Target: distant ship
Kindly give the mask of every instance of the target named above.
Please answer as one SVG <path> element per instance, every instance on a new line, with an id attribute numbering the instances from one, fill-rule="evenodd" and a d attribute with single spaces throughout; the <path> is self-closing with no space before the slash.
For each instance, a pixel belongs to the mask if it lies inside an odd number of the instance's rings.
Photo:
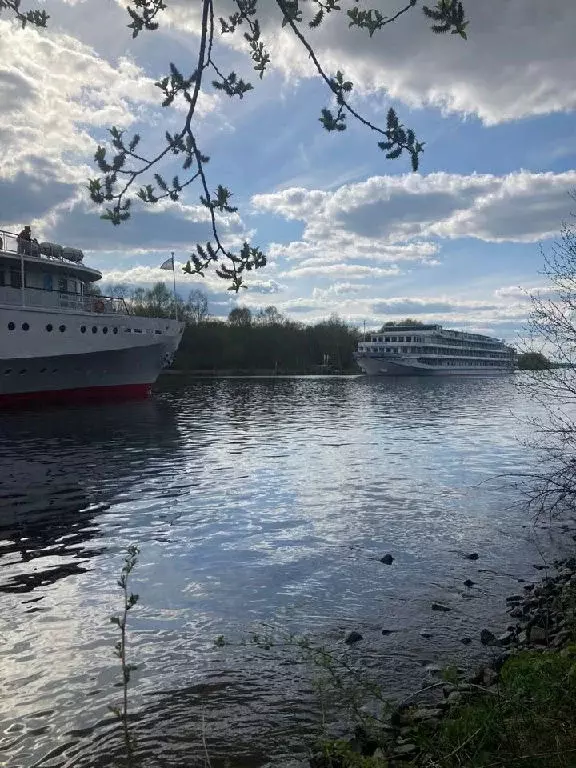
<path id="1" fill-rule="evenodd" d="M 83 251 L 50 243 L 40 243 L 0 230 L 0 407 L 29 403 L 70 402 L 95 398 L 104 399 L 146 396 L 162 369 L 170 364 L 181 340 L 184 325 L 176 320 L 134 316 L 123 299 L 90 295 L 90 286 L 103 277 L 100 272 L 83 264 Z"/>
<path id="2" fill-rule="evenodd" d="M 368 375 L 398 376 L 403 375 L 491 375 L 513 373 L 515 365 L 515 350 L 499 339 L 477 334 L 445 329 L 438 325 L 394 325 L 375 333 L 368 333 L 363 341 L 359 342 L 355 358 L 361 369 Z"/>

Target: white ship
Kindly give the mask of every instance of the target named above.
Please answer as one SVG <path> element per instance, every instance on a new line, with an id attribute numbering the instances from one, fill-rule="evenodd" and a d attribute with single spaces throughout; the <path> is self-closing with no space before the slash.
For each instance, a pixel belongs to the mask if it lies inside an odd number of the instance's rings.
<path id="1" fill-rule="evenodd" d="M 368 333 L 363 341 L 359 342 L 355 357 L 358 364 L 366 374 L 394 376 L 405 375 L 488 375 L 513 373 L 515 365 L 515 351 L 501 340 L 483 335 L 444 329 L 439 325 L 394 325 L 377 332 Z"/>
<path id="2" fill-rule="evenodd" d="M 32 402 L 44 403 L 58 401 L 66 403 L 81 399 L 132 397 L 146 396 L 163 367 L 170 364 L 181 340 L 184 325 L 176 320 L 134 316 L 124 300 L 90 295 L 90 286 L 102 277 L 101 272 L 84 265 L 82 251 L 49 243 L 37 243 L 0 230 L 0 407 Z"/>

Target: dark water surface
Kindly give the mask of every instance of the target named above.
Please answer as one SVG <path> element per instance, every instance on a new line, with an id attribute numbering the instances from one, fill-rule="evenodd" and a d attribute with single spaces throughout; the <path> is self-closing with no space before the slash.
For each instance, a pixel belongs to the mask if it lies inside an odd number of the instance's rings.
<path id="1" fill-rule="evenodd" d="M 374 380 L 327 378 L 195 380 L 160 390 L 150 401 L 76 409 L 2 414 L 0 425 L 0 762 L 12 766 L 118 766 L 119 728 L 107 708 L 120 700 L 118 663 L 113 654 L 115 630 L 108 619 L 121 605 L 117 579 L 126 545 L 135 542 L 142 548 L 133 583 L 141 601 L 130 617 L 130 656 L 139 666 L 131 696 L 139 749 L 145 765 L 186 766 L 203 764 L 202 727 L 214 767 L 228 756 L 232 766 L 297 765 L 321 721 L 321 706 L 310 685 L 317 675 L 293 649 L 276 646 L 267 650 L 239 643 L 266 622 L 308 635 L 349 660 L 374 667 L 392 695 L 401 695 L 423 684 L 429 664 L 468 663 L 485 654 L 477 639 L 481 627 L 505 628 L 503 596 L 519 589 L 517 577 L 535 579 L 540 547 L 552 547 L 549 531 L 537 544 L 511 478 L 496 476 L 532 468 L 536 457 L 518 442 L 525 428 L 519 420 L 532 410 L 510 378 Z M 364 640 L 349 650 L 342 640 L 352 628 L 361 631 Z M 452 607 L 448 614 L 431 611 L 432 600 Z M 235 642 L 221 649 L 213 644 L 219 634 Z M 392 567 L 378 562 L 386 551 L 395 556 Z M 475 639 L 467 652 L 459 640 L 465 634 Z M 461 583 L 469 577 L 479 585 L 468 591 Z M 472 551 L 481 555 L 475 563 L 462 556 Z"/>

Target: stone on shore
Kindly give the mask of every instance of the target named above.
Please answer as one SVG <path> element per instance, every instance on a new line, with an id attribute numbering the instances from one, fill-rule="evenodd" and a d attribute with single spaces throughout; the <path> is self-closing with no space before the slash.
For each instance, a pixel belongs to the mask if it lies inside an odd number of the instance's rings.
<path id="1" fill-rule="evenodd" d="M 497 642 L 496 637 L 493 633 L 486 629 L 483 629 L 480 634 L 480 640 L 482 644 L 486 646 L 491 645 L 495 645 Z"/>
<path id="2" fill-rule="evenodd" d="M 464 582 L 464 586 L 465 586 L 468 588 L 470 588 L 474 586 L 475 584 L 475 582 L 470 579 L 466 579 Z"/>
<path id="3" fill-rule="evenodd" d="M 387 553 L 381 558 L 380 562 L 387 565 L 391 565 L 394 561 L 394 557 L 389 553 Z"/>
<path id="4" fill-rule="evenodd" d="M 450 607 L 438 602 L 433 602 L 431 607 L 433 611 L 447 612 L 451 610 L 451 608 Z"/>
<path id="5" fill-rule="evenodd" d="M 345 640 L 345 643 L 349 645 L 355 644 L 363 639 L 363 637 L 360 633 L 356 631 L 351 631 L 348 635 Z"/>
<path id="6" fill-rule="evenodd" d="M 479 559 L 479 554 L 475 552 L 473 553 L 465 554 L 464 557 L 469 560 L 473 560 L 474 561 Z"/>

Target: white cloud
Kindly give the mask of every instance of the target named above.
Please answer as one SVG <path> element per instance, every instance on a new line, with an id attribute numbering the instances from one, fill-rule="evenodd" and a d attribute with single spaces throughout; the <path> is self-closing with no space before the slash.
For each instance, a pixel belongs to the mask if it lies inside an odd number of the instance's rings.
<path id="1" fill-rule="evenodd" d="M 396 267 L 385 268 L 360 265 L 342 264 L 323 264 L 291 268 L 287 271 L 280 273 L 281 277 L 294 279 L 301 277 L 317 276 L 332 277 L 363 278 L 366 277 L 387 277 L 398 276 L 402 272 Z"/>
<path id="2" fill-rule="evenodd" d="M 503 176 L 488 174 L 459 175 L 443 173 L 372 177 L 363 182 L 344 185 L 332 192 L 309 191 L 311 206 L 306 206 L 306 191 L 298 188 L 296 196 L 291 190 L 253 196 L 255 209 L 304 220 L 305 226 L 302 240 L 282 246 L 274 245 L 275 253 L 294 260 L 313 259 L 332 261 L 346 254 L 352 258 L 374 259 L 378 261 L 427 260 L 437 253 L 438 245 L 421 239 L 470 237 L 489 242 L 534 242 L 557 234 L 569 208 L 569 192 L 576 184 L 576 171 L 555 174 L 520 171 Z"/>
<path id="3" fill-rule="evenodd" d="M 448 112 L 477 115 L 488 125 L 530 116 L 576 109 L 576 82 L 573 76 L 575 63 L 573 32 L 576 27 L 576 3 L 566 0 L 468 0 L 464 3 L 470 23 L 467 42 L 453 35 L 434 35 L 419 6 L 369 39 L 365 30 L 349 29 L 345 13 L 331 13 L 318 30 L 312 31 L 303 25 L 302 30 L 308 37 L 327 72 L 344 71 L 362 93 L 384 92 L 414 107 L 431 105 Z M 316 76 L 315 70 L 306 52 L 288 29 L 278 30 L 279 13 L 275 3 L 259 2 L 264 39 L 271 51 L 273 63 L 292 78 Z M 199 8 L 186 0 L 172 0 L 168 16 L 173 24 L 183 29 L 197 31 L 199 26 Z M 388 16 L 399 9 L 395 0 L 372 0 L 369 7 L 379 9 Z M 241 34 L 224 36 L 224 41 L 235 48 L 246 50 Z M 217 6 L 220 16 L 234 10 L 231 0 L 225 0 Z"/>

